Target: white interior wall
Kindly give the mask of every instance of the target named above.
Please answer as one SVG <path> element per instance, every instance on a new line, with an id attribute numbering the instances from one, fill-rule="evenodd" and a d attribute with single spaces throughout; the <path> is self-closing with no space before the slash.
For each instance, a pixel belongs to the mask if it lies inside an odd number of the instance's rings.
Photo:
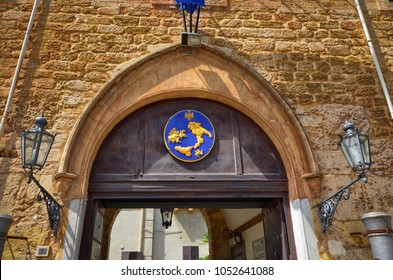
<path id="1" fill-rule="evenodd" d="M 242 225 L 252 218 L 260 214 L 261 214 L 262 209 L 258 208 L 248 209 L 222 209 L 223 215 L 225 216 L 229 230 L 233 230 Z M 259 239 L 264 237 L 264 231 L 263 224 L 262 222 L 255 225 L 242 233 L 242 237 L 245 242 L 245 251 L 247 260 L 254 260 L 253 253 L 253 242 Z M 235 243 L 234 239 L 231 239 L 230 245 L 234 245 Z"/>
<path id="2" fill-rule="evenodd" d="M 114 222 L 110 236 L 109 245 L 110 243 L 109 250 L 108 259 L 113 260 L 120 260 L 121 258 L 122 251 L 139 251 L 140 231 L 141 209 L 122 209 L 116 218 Z"/>
<path id="3" fill-rule="evenodd" d="M 203 242 L 204 237 L 207 232 L 207 229 L 205 221 L 201 213 L 197 208 L 192 211 L 183 208 L 174 212 L 172 224 L 168 229 L 164 229 L 161 223 L 161 217 L 159 209 L 156 209 L 155 230 L 153 246 L 153 252 L 154 259 L 177 260 L 182 260 L 183 256 L 183 246 L 199 246 L 199 257 L 201 258 L 209 255 L 209 248 L 208 244 Z M 155 239 L 157 235 L 158 239 Z"/>
<path id="4" fill-rule="evenodd" d="M 180 209 L 176 211 L 173 216 L 172 226 L 165 230 L 162 225 L 160 209 L 153 209 L 146 210 L 148 213 L 153 212 L 152 216 L 150 215 L 144 215 L 144 219 L 141 219 L 142 209 L 122 209 L 116 218 L 110 236 L 109 259 L 113 260 L 117 260 L 121 259 L 121 251 L 140 251 L 142 250 L 147 259 L 165 260 L 181 260 L 183 256 L 182 246 L 199 246 L 199 255 L 201 258 L 209 255 L 209 244 L 203 242 L 207 229 L 205 221 L 201 213 L 197 208 L 190 212 L 188 209 Z M 152 228 L 148 225 L 153 222 Z M 141 231 L 143 231 L 144 235 L 140 235 Z"/>

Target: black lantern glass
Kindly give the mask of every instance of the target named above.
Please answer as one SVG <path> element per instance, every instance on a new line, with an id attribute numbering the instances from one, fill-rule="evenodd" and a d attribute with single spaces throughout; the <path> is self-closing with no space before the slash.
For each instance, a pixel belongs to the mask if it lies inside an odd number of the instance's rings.
<path id="1" fill-rule="evenodd" d="M 343 127 L 343 130 L 347 133 L 340 139 L 339 145 L 347 161 L 353 170 L 360 173 L 367 172 L 371 165 L 371 153 L 369 139 L 368 135 L 360 134 L 359 132 L 352 123 L 346 122 Z"/>
<path id="2" fill-rule="evenodd" d="M 173 214 L 174 209 L 172 208 L 162 208 L 160 209 L 162 221 L 162 226 L 166 228 L 167 229 L 170 225 L 171 227 Z"/>
<path id="3" fill-rule="evenodd" d="M 55 136 L 44 130 L 47 121 L 43 115 L 41 117 L 37 117 L 35 120 L 36 127 L 29 130 L 24 130 L 21 137 L 22 166 L 25 170 L 28 169 L 32 172 L 35 170 L 37 171 L 42 169 L 47 159 L 48 155 L 53 143 Z"/>

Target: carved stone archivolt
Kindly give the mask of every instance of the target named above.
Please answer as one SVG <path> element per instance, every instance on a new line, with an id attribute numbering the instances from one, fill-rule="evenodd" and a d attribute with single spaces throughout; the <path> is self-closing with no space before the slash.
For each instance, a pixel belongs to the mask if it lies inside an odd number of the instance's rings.
<path id="1" fill-rule="evenodd" d="M 168 99 L 191 97 L 217 101 L 238 110 L 250 118 L 265 131 L 278 150 L 283 161 L 287 172 L 289 196 L 291 200 L 311 196 L 306 181 L 302 178 L 303 174 L 318 174 L 318 168 L 306 135 L 295 115 L 289 108 L 279 93 L 261 76 L 249 66 L 217 49 L 203 45 L 197 49 L 188 49 L 175 45 L 138 61 L 119 73 L 99 92 L 86 108 L 76 124 L 63 151 L 60 163 L 59 173 L 69 173 L 79 175 L 72 180 L 77 189 L 72 192 L 72 196 L 87 198 L 90 170 L 96 154 L 105 138 L 115 125 L 133 112 L 149 104 Z M 68 184 L 61 183 L 62 193 L 67 192 Z"/>

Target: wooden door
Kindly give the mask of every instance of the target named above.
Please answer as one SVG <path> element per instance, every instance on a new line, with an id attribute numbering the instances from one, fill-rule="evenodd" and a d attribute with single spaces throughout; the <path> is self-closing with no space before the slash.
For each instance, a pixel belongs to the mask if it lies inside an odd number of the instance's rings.
<path id="1" fill-rule="evenodd" d="M 290 259 L 290 254 L 289 250 L 288 237 L 286 222 L 283 206 L 282 199 L 276 199 L 270 203 L 263 209 L 264 221 L 264 226 L 266 247 L 267 259 L 270 260 L 285 260 Z"/>
<path id="2" fill-rule="evenodd" d="M 94 226 L 92 242 L 91 248 L 91 254 L 90 259 L 93 260 L 99 260 L 101 259 L 102 247 L 103 234 L 104 224 L 104 219 L 105 209 L 104 209 L 99 201 L 97 201 L 94 205 L 95 210 L 93 220 L 94 218 Z"/>

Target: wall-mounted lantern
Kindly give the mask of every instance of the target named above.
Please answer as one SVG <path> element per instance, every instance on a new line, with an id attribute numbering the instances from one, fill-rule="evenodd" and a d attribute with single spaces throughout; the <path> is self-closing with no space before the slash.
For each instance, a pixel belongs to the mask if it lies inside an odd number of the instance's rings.
<path id="1" fill-rule="evenodd" d="M 160 209 L 162 221 L 162 226 L 166 229 L 170 226 L 172 225 L 172 221 L 173 213 L 174 209 L 172 208 L 162 208 Z"/>
<path id="2" fill-rule="evenodd" d="M 43 114 L 42 116 L 35 119 L 35 123 L 36 127 L 28 130 L 24 130 L 21 136 L 21 148 L 22 166 L 25 172 L 28 176 L 28 185 L 33 181 L 38 186 L 40 190 L 36 197 L 38 201 L 44 200 L 45 201 L 50 223 L 50 226 L 55 237 L 57 234 L 57 228 L 60 221 L 60 214 L 61 206 L 40 184 L 33 174 L 37 172 L 43 168 L 45 164 L 54 140 L 55 136 L 45 130 L 45 126 L 47 121 Z"/>
<path id="3" fill-rule="evenodd" d="M 343 127 L 345 133 L 338 144 L 345 157 L 353 171 L 355 171 L 359 173 L 358 177 L 335 193 L 318 204 L 318 213 L 324 232 L 326 232 L 328 226 L 332 224 L 333 218 L 334 215 L 339 202 L 343 199 L 348 200 L 350 195 L 348 188 L 361 179 L 366 183 L 367 181 L 366 173 L 369 169 L 371 165 L 371 153 L 369 139 L 367 135 L 362 134 L 355 128 L 353 124 L 346 121 Z"/>
<path id="4" fill-rule="evenodd" d="M 200 13 L 200 9 L 205 5 L 204 0 L 176 0 L 176 4 L 182 12 L 184 31 L 182 34 L 182 45 L 191 46 L 201 46 L 201 37 L 198 33 L 198 29 Z M 196 10 L 197 16 L 195 22 L 193 20 L 193 15 Z M 188 15 L 188 21 L 187 19 L 186 12 Z"/>

